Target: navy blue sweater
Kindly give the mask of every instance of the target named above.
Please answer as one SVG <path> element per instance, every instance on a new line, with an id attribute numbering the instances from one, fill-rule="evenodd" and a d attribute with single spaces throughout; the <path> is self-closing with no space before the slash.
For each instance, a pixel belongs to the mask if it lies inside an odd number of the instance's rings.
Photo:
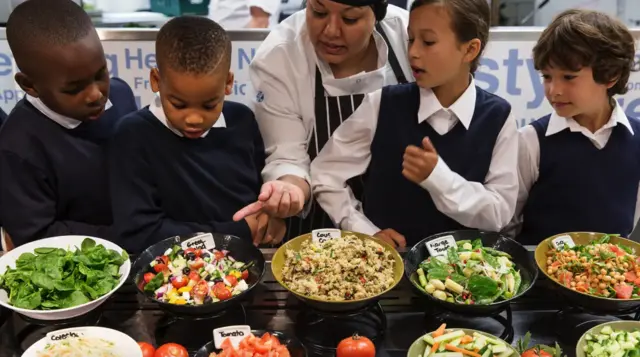
<path id="1" fill-rule="evenodd" d="M 474 115 L 467 130 L 460 122 L 445 135 L 438 134 L 427 121 L 418 122 L 418 114 L 420 103 L 420 88 L 414 83 L 383 88 L 379 117 L 375 135 L 371 147 L 371 159 L 365 184 L 364 213 L 380 229 L 392 228 L 405 236 L 409 247 L 428 236 L 446 231 L 464 228 L 461 224 L 440 212 L 436 207 L 428 191 L 402 176 L 403 155 L 407 146 L 412 145 L 420 147 L 424 136 L 429 137 L 440 156 L 452 170 L 469 181 L 484 182 L 490 166 L 495 142 L 510 113 L 510 105 L 503 99 L 476 87 L 477 94 Z"/>
<path id="2" fill-rule="evenodd" d="M 7 115 L 0 107 L 0 128 L 6 119 L 7 117 Z"/>
<path id="3" fill-rule="evenodd" d="M 163 239 L 177 235 L 199 232 L 219 232 L 251 239 L 251 232 L 245 221 L 233 222 L 232 217 L 237 210 L 256 200 L 262 183 L 261 174 L 265 159 L 264 145 L 252 111 L 242 104 L 226 101 L 223 108 L 227 128 L 211 128 L 206 137 L 195 140 L 181 137 L 172 132 L 146 108 L 130 115 L 121 122 L 114 139 L 110 165 L 114 218 L 122 246 L 131 251 L 138 252 Z"/>
<path id="4" fill-rule="evenodd" d="M 97 120 L 84 122 L 74 129 L 66 129 L 43 114 L 25 99 L 18 102 L 0 132 L 0 219 L 16 246 L 41 238 L 62 235 L 89 235 L 107 239 L 112 238 L 110 227 L 112 223 L 106 166 L 106 144 L 113 131 L 118 120 L 127 114 L 136 110 L 136 103 L 131 89 L 123 80 L 112 78 L 109 98 L 113 105 Z"/>
<path id="5" fill-rule="evenodd" d="M 546 136 L 550 115 L 531 123 L 537 132 L 540 148 L 539 178 L 532 187 L 523 210 L 523 227 L 518 239 L 522 244 L 536 244 L 553 235 L 573 231 L 590 231 L 617 234 L 628 237 L 634 226 L 634 218 L 640 175 L 640 121 L 628 116 L 634 135 L 622 123 L 615 126 L 609 140 L 604 148 L 599 149 L 583 134 L 566 130 L 550 136 Z"/>

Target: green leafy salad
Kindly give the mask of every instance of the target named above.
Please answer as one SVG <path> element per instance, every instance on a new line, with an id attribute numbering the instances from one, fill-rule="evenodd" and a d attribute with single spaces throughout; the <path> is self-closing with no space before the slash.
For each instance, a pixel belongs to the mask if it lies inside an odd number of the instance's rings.
<path id="1" fill-rule="evenodd" d="M 80 248 L 75 250 L 42 247 L 35 249 L 33 253 L 23 253 L 16 261 L 16 268 L 12 269 L 8 267 L 4 275 L 0 275 L 0 289 L 6 290 L 9 294 L 9 303 L 18 308 L 34 310 L 48 310 L 68 308 L 80 305 L 95 300 L 108 293 L 118 285 L 121 277 L 119 272 L 120 268 L 129 258 L 126 252 L 121 253 L 108 249 L 87 237 L 82 243 Z"/>
<path id="2" fill-rule="evenodd" d="M 417 276 L 420 287 L 435 298 L 453 303 L 486 305 L 501 300 L 507 300 L 512 298 L 525 288 L 519 271 L 515 267 L 509 254 L 487 247 L 483 247 L 481 239 L 457 241 L 455 246 L 449 248 L 444 256 L 431 256 L 420 264 L 417 270 Z"/>

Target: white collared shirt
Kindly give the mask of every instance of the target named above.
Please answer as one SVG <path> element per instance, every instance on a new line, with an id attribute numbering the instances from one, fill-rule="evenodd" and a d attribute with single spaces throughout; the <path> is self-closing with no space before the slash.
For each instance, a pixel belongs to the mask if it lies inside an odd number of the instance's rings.
<path id="1" fill-rule="evenodd" d="M 209 17 L 216 22 L 226 30 L 234 30 L 246 28 L 252 19 L 250 11 L 251 7 L 257 7 L 270 14 L 269 23 L 271 28 L 279 23 L 281 0 L 212 0 L 209 6 Z"/>
<path id="2" fill-rule="evenodd" d="M 519 190 L 516 208 L 516 213 L 512 222 L 509 226 L 509 234 L 514 236 L 518 234 L 519 230 L 524 218 L 521 216 L 530 191 L 532 187 L 538 179 L 539 175 L 540 157 L 540 145 L 536 130 L 532 125 L 527 125 L 520 129 L 519 134 L 518 172 L 519 174 Z M 614 128 L 618 125 L 622 125 L 626 127 L 631 134 L 635 135 L 627 117 L 622 108 L 617 103 L 608 122 L 594 133 L 582 126 L 572 118 L 565 118 L 558 116 L 555 112 L 551 114 L 545 136 L 550 136 L 567 129 L 573 132 L 577 132 L 582 134 L 589 139 L 596 148 L 601 149 L 605 147 L 609 140 Z M 634 223 L 638 221 L 640 210 L 640 190 L 639 188 L 636 204 Z"/>
<path id="3" fill-rule="evenodd" d="M 271 31 L 269 35 L 261 45 L 250 65 L 251 80 L 257 94 L 254 104 L 254 111 L 264 140 L 267 156 L 266 165 L 262 173 L 265 181 L 275 180 L 286 175 L 294 175 L 305 179 L 310 183 L 309 172 L 310 161 L 307 151 L 307 147 L 316 121 L 314 108 L 316 64 L 318 65 L 327 95 L 332 96 L 369 93 L 391 84 L 396 84 L 397 80 L 388 61 L 388 47 L 378 32 L 374 32 L 374 37 L 378 50 L 378 69 L 341 79 L 335 79 L 328 65 L 322 63 L 317 57 L 306 28 L 305 9 L 292 15 Z M 389 39 L 407 80 L 414 81 L 407 56 L 407 41 L 408 11 L 390 5 L 386 17 L 380 23 Z"/>
<path id="4" fill-rule="evenodd" d="M 59 114 L 52 110 L 48 107 L 38 98 L 31 96 L 27 94 L 26 99 L 39 111 L 47 117 L 61 126 L 67 129 L 74 129 L 78 127 L 82 122 L 82 121 L 75 119 Z M 105 111 L 109 109 L 113 106 L 110 100 L 108 100 L 105 106 Z"/>
<path id="5" fill-rule="evenodd" d="M 156 94 L 154 99 L 149 106 L 149 111 L 164 125 L 175 134 L 180 137 L 184 137 L 182 133 L 174 127 L 171 124 L 168 120 L 163 109 L 162 103 L 160 99 L 160 93 Z M 222 112 L 221 112 L 219 117 L 215 124 L 211 128 L 226 128 L 226 121 Z M 207 136 L 210 130 L 204 132 L 200 138 L 203 138 Z"/>
<path id="6" fill-rule="evenodd" d="M 517 162 L 518 135 L 515 120 L 510 115 L 497 137 L 490 166 L 484 183 L 471 182 L 451 170 L 440 156 L 432 174 L 419 185 L 429 192 L 439 211 L 467 227 L 491 231 L 498 231 L 508 224 L 514 213 L 518 191 Z M 370 147 L 376 131 L 382 91 L 378 90 L 366 96 L 360 108 L 335 131 L 331 139 L 311 165 L 312 188 L 317 201 L 337 225 L 343 229 L 373 235 L 381 230 L 395 227 L 376 227 L 359 209 L 360 205 L 347 184 L 348 179 L 361 175 L 366 171 L 371 160 Z M 443 108 L 431 89 L 421 89 L 418 122 L 426 121 L 441 135 L 447 134 L 459 121 L 467 130 L 474 114 L 476 95 L 475 83 L 472 79 L 468 88 L 456 102 L 448 108 Z"/>

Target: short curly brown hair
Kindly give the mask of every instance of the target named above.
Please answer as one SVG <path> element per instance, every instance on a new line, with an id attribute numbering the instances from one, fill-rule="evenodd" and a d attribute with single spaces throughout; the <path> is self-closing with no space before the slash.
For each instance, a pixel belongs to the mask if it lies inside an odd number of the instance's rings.
<path id="1" fill-rule="evenodd" d="M 601 84 L 616 82 L 608 91 L 609 96 L 626 93 L 628 80 L 635 61 L 635 42 L 632 35 L 624 24 L 606 14 L 594 11 L 571 9 L 559 14 L 543 32 L 533 50 L 533 57 L 536 70 L 541 70 L 551 67 L 560 68 L 571 71 L 578 71 L 584 67 L 592 67 L 594 82 Z"/>

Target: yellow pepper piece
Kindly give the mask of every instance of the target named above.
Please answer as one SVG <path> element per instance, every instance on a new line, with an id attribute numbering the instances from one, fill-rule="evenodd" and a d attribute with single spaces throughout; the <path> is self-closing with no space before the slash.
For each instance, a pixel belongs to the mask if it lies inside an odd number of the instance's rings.
<path id="1" fill-rule="evenodd" d="M 231 275 L 239 279 L 240 277 L 241 279 L 242 273 L 236 270 L 233 270 L 228 274 Z"/>
<path id="2" fill-rule="evenodd" d="M 185 292 L 190 292 L 192 290 L 192 286 L 186 286 L 181 288 L 177 291 L 181 294 Z"/>
<path id="3" fill-rule="evenodd" d="M 173 288 L 168 292 L 167 293 L 167 297 L 170 299 L 176 298 L 178 297 L 178 293 L 176 289 L 174 288 Z"/>
<path id="4" fill-rule="evenodd" d="M 174 304 L 179 305 L 184 305 L 186 304 L 186 300 L 181 298 L 177 299 L 176 300 L 174 303 Z"/>
<path id="5" fill-rule="evenodd" d="M 170 299 L 169 300 L 169 304 L 176 304 L 176 300 L 177 302 L 178 298 L 172 298 Z"/>

